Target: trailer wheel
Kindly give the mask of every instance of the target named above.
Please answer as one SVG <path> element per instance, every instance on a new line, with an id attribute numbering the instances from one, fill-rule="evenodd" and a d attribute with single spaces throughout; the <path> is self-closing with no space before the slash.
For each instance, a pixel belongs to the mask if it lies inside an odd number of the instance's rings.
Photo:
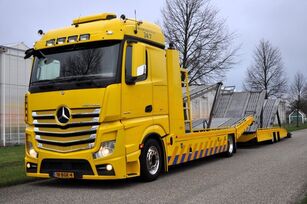
<path id="1" fill-rule="evenodd" d="M 227 157 L 231 157 L 234 153 L 235 152 L 235 148 L 234 137 L 230 135 L 228 135 L 227 146 L 227 151 L 225 152 L 225 156 Z"/>
<path id="2" fill-rule="evenodd" d="M 157 179 L 161 172 L 162 166 L 162 155 L 161 148 L 159 144 L 156 140 L 152 139 L 149 139 L 149 140 L 145 142 L 140 158 L 141 170 L 141 178 L 145 181 L 152 181 L 156 179 Z"/>

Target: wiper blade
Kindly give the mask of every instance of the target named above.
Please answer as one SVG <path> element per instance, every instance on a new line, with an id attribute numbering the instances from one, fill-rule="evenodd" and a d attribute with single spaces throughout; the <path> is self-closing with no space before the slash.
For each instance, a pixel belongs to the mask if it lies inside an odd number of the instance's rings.
<path id="1" fill-rule="evenodd" d="M 81 86 L 86 86 L 90 84 L 90 85 L 94 85 L 95 87 L 99 87 L 99 84 L 93 79 L 89 79 L 87 80 L 76 80 L 75 83 L 76 85 Z"/>

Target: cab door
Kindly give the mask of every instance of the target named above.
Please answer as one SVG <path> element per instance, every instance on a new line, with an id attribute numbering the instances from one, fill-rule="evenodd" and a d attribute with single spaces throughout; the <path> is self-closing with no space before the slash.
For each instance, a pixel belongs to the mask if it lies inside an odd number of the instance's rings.
<path id="1" fill-rule="evenodd" d="M 124 74 L 122 82 L 122 115 L 123 119 L 138 118 L 152 116 L 153 103 L 152 92 L 152 86 L 151 71 L 149 66 L 148 68 L 148 55 L 146 47 L 146 44 L 139 42 L 135 41 L 131 42 L 127 41 L 124 50 L 124 58 L 123 62 L 124 70 Z"/>

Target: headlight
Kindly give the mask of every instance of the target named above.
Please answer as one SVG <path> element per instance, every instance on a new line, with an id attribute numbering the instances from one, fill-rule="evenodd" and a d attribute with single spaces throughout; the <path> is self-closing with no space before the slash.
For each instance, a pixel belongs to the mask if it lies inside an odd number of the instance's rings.
<path id="1" fill-rule="evenodd" d="M 36 158 L 38 157 L 38 153 L 35 151 L 31 142 L 27 142 L 27 152 L 31 157 Z"/>
<path id="2" fill-rule="evenodd" d="M 113 153 L 115 145 L 115 140 L 110 141 L 104 142 L 103 142 L 100 147 L 99 151 L 93 154 L 94 159 L 105 157 Z"/>

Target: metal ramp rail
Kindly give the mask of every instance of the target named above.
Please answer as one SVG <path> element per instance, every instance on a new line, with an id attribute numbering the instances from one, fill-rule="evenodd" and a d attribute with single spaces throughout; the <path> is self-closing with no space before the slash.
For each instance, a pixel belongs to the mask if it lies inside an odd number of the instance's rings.
<path id="1" fill-rule="evenodd" d="M 225 92 L 221 91 L 217 99 L 217 104 L 212 111 L 212 122 L 210 128 L 218 128 L 236 125 L 237 121 L 250 115 L 254 116 L 254 122 L 252 126 L 250 126 L 246 132 L 255 132 L 259 128 L 267 128 L 272 127 L 276 116 L 278 117 L 278 106 L 280 101 L 277 99 L 265 99 L 265 91 L 253 92 L 231 92 L 229 91 Z"/>
<path id="2" fill-rule="evenodd" d="M 205 94 L 214 90 L 216 90 L 215 98 L 214 101 L 216 101 L 216 99 L 219 93 L 220 89 L 223 84 L 220 82 L 216 84 L 207 86 L 203 85 L 201 85 L 198 87 L 194 89 L 190 90 L 188 82 L 188 71 L 185 69 L 181 69 L 182 79 L 181 84 L 182 82 L 183 94 L 183 104 L 185 128 L 186 132 L 193 132 L 193 130 L 197 127 L 201 125 L 202 129 L 207 127 L 210 126 L 211 120 L 211 115 L 209 120 L 199 119 L 201 120 L 193 120 L 192 118 L 191 105 L 191 100 L 195 99 L 204 95 Z M 215 102 L 213 102 L 214 106 Z M 203 125 L 206 124 L 205 126 Z"/>

